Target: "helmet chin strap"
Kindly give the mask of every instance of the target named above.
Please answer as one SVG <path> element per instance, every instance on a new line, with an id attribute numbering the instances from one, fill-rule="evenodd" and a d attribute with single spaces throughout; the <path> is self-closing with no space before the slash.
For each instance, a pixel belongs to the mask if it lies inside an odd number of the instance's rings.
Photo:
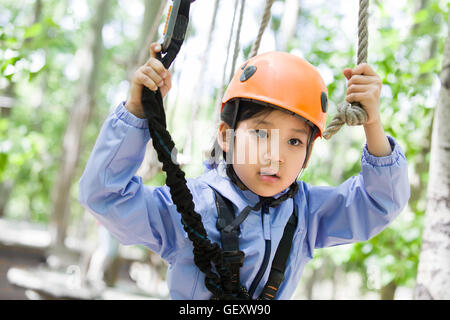
<path id="1" fill-rule="evenodd" d="M 237 175 L 234 169 L 232 164 L 227 164 L 226 171 L 227 174 L 230 178 L 240 189 L 244 191 L 246 190 L 250 190 L 242 181 Z"/>
<path id="2" fill-rule="evenodd" d="M 249 190 L 249 189 L 242 181 L 238 176 L 235 171 L 233 167 L 234 155 L 234 148 L 235 134 L 237 121 L 237 117 L 239 109 L 239 99 L 236 99 L 233 101 L 234 105 L 234 113 L 231 128 L 232 130 L 230 140 L 231 138 L 229 154 L 231 155 L 231 163 L 227 163 L 226 166 L 226 172 L 230 179 L 242 190 Z"/>

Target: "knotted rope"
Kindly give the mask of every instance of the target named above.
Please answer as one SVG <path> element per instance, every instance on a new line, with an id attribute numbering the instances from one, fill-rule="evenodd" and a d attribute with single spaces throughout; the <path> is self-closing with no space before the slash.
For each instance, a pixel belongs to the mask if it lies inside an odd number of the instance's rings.
<path id="1" fill-rule="evenodd" d="M 265 6 L 264 13 L 260 26 L 258 34 L 254 43 L 252 47 L 251 52 L 249 56 L 249 58 L 255 57 L 257 53 L 259 48 L 262 36 L 267 25 L 270 20 L 271 8 L 274 1 L 275 0 L 267 0 Z"/>
<path id="2" fill-rule="evenodd" d="M 368 114 L 361 105 L 362 104 L 356 102 L 351 104 L 345 101 L 338 105 L 337 108 L 338 113 L 336 114 L 323 133 L 323 137 L 328 140 L 336 133 L 337 133 L 344 124 L 351 126 L 361 125 L 367 122 L 368 118 Z M 368 48 L 368 15 L 369 0 L 359 0 L 358 32 L 358 42 L 357 65 L 367 62 Z"/>

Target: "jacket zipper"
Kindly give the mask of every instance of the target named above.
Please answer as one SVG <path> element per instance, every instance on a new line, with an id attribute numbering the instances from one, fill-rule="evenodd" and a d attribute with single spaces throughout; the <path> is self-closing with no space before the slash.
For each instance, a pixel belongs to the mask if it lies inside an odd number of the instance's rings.
<path id="1" fill-rule="evenodd" d="M 265 240 L 265 251 L 263 261 L 259 270 L 255 278 L 250 287 L 249 292 L 250 297 L 253 297 L 253 295 L 266 270 L 269 262 L 271 251 L 271 240 L 269 239 L 270 240 Z M 261 216 L 263 228 L 263 233 L 264 231 L 264 216 L 265 214 L 269 214 L 268 206 L 265 204 L 263 204 L 261 212 Z"/>

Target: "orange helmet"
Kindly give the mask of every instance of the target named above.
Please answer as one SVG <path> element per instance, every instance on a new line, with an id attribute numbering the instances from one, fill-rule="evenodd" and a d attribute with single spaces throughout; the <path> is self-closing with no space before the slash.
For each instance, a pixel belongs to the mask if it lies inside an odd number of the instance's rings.
<path id="1" fill-rule="evenodd" d="M 229 84 L 222 100 L 221 113 L 225 104 L 229 101 L 238 98 L 257 100 L 288 110 L 312 122 L 319 130 L 317 136 L 321 136 L 326 122 L 327 111 L 328 107 L 327 90 L 325 83 L 319 73 L 310 63 L 303 59 L 285 52 L 268 52 L 256 56 L 250 59 L 241 66 L 236 73 Z"/>

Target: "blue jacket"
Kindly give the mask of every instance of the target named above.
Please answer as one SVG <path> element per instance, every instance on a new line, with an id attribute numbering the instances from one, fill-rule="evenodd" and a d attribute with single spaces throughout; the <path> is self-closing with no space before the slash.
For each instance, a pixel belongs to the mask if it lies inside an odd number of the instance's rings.
<path id="1" fill-rule="evenodd" d="M 272 261 L 285 226 L 295 205 L 300 216 L 285 274 L 285 279 L 278 291 L 277 299 L 289 299 L 294 293 L 306 263 L 313 258 L 314 249 L 368 240 L 383 230 L 401 211 L 406 205 L 410 195 L 408 179 L 407 161 L 399 145 L 389 136 L 393 154 L 385 157 L 375 157 L 369 154 L 366 145 L 362 153 L 360 174 L 347 180 L 337 187 L 312 186 L 299 180 L 299 192 L 294 198 L 287 200 L 261 217 L 261 212 L 252 211 L 241 225 L 239 244 L 245 255 L 245 260 L 240 272 L 241 284 L 248 289 L 259 270 L 263 260 L 266 240 L 271 240 L 271 252 L 269 264 L 254 294 L 254 298 L 259 296 L 268 278 Z M 147 143 L 150 139 L 146 120 L 135 117 L 121 103 L 108 117 L 102 127 L 83 174 L 79 182 L 79 202 L 88 210 L 124 245 L 143 244 L 169 263 L 167 277 L 170 294 L 173 299 L 209 299 L 211 294 L 204 285 L 204 275 L 193 263 L 192 245 L 180 221 L 181 217 L 172 201 L 167 185 L 153 187 L 144 185 L 141 177 L 135 175 L 143 160 Z M 212 187 L 232 202 L 237 214 L 249 205 L 254 206 L 260 198 L 250 190 L 242 191 L 225 175 L 223 163 L 217 168 L 206 167 L 205 173 L 198 177 L 186 179 L 192 194 L 196 212 L 200 214 L 210 240 L 220 244 L 220 235 L 216 227 L 217 213 Z M 287 189 L 274 197 L 282 195 Z"/>

